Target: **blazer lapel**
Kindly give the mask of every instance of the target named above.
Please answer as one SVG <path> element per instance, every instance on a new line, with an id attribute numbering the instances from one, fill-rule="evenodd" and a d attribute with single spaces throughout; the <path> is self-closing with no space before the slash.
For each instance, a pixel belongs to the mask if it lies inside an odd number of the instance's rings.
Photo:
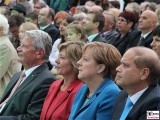
<path id="1" fill-rule="evenodd" d="M 20 76 L 22 72 L 23 71 L 19 72 L 13 77 L 5 90 L 5 91 L 0 102 L 0 103 L 4 101 L 10 94 L 13 88 Z"/>
<path id="2" fill-rule="evenodd" d="M 15 97 L 18 93 L 24 89 L 31 81 L 32 83 L 32 79 L 33 81 L 41 71 L 42 73 L 42 70 L 44 70 L 48 68 L 46 64 L 43 64 L 41 65 L 32 72 L 25 80 L 17 89 L 10 99 L 9 99 L 7 103 L 2 111 L 4 110 Z M 15 85 L 21 74 L 19 74 L 19 77 L 13 82 L 12 89 L 14 85 Z"/>
<path id="3" fill-rule="evenodd" d="M 149 87 L 141 96 L 137 101 L 135 104 L 135 106 L 134 104 L 131 110 L 128 115 L 129 116 L 135 113 L 137 110 L 138 109 L 144 104 L 146 96 L 150 93 L 151 90 L 153 90 L 153 87 Z"/>
<path id="4" fill-rule="evenodd" d="M 86 91 L 81 101 L 83 102 L 80 103 L 81 107 L 77 113 L 76 117 L 81 111 L 82 111 L 90 106 L 93 101 L 95 100 L 105 87 L 112 83 L 113 81 L 109 79 L 105 79 L 104 81 L 98 88 L 90 99 L 84 104 L 85 99 L 86 101 L 86 97 L 88 93 L 87 91 L 89 90 L 87 90 L 88 88 L 84 91 Z"/>

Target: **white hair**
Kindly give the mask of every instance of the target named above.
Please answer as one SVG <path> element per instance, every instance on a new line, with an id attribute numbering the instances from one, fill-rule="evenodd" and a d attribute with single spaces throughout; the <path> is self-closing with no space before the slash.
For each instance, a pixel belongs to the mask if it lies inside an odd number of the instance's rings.
<path id="1" fill-rule="evenodd" d="M 6 17 L 4 15 L 0 14 L 0 28 L 1 26 L 3 30 L 3 34 L 7 35 L 9 30 L 9 26 L 8 21 Z"/>

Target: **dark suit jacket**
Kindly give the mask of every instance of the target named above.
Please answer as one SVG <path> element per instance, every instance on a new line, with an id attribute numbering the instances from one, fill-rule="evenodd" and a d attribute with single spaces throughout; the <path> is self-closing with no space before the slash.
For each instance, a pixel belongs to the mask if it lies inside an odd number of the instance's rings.
<path id="1" fill-rule="evenodd" d="M 119 33 L 115 30 L 112 30 L 110 31 L 105 34 L 104 35 L 103 37 L 107 43 L 111 43 L 113 41 L 110 41 L 118 37 Z"/>
<path id="2" fill-rule="evenodd" d="M 144 42 L 139 45 L 138 44 L 140 40 L 141 36 L 141 31 L 136 31 L 132 32 L 132 36 L 131 34 L 129 41 L 128 48 L 138 46 L 143 46 L 148 48 L 152 48 L 151 47 L 150 45 L 153 40 L 153 36 L 152 32 L 148 34 L 146 38 L 145 37 Z"/>
<path id="3" fill-rule="evenodd" d="M 103 38 L 101 34 L 99 34 L 91 41 L 94 42 L 102 42 L 106 43 L 105 39 Z"/>
<path id="4" fill-rule="evenodd" d="M 155 85 L 157 86 L 153 86 L 148 88 L 147 89 L 140 97 L 134 105 L 128 115 L 126 119 L 127 120 L 146 120 L 147 114 L 147 110 L 160 110 L 159 105 L 160 107 L 160 87 L 159 85 Z M 113 119 L 111 120 L 119 120 L 124 108 L 128 95 L 123 89 L 119 94 L 116 100 L 114 107 L 113 114 Z"/>
<path id="5" fill-rule="evenodd" d="M 43 30 L 44 31 L 48 33 L 52 39 L 52 46 L 54 43 L 58 38 L 60 34 L 59 30 L 54 26 L 56 25 L 50 24 L 48 27 Z"/>
<path id="6" fill-rule="evenodd" d="M 46 97 L 48 90 L 50 86 L 53 82 L 55 80 L 52 74 L 48 69 L 48 68 L 46 64 L 42 64 L 31 73 L 18 88 L 7 103 L 4 108 L 0 114 L 0 120 L 39 120 L 41 111 L 45 97 Z M 21 72 L 19 72 L 12 78 L 5 91 L 0 102 L 0 103 L 4 101 L 7 98 L 20 76 Z"/>

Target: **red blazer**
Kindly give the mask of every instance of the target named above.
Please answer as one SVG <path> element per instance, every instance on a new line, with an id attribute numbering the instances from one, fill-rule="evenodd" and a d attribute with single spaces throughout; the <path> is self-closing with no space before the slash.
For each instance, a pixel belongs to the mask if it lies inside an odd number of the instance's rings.
<path id="1" fill-rule="evenodd" d="M 80 80 L 76 80 L 72 82 L 66 90 L 61 93 L 64 95 L 58 96 L 59 98 L 56 97 L 57 93 L 61 92 L 59 91 L 62 84 L 63 84 L 63 80 L 58 80 L 53 83 L 52 84 L 50 88 L 47 96 L 43 105 L 43 108 L 41 114 L 40 120 L 68 120 L 68 118 L 70 114 L 72 103 L 74 99 L 75 95 L 83 84 Z M 49 108 L 52 104 L 52 100 L 54 105 L 49 111 Z"/>

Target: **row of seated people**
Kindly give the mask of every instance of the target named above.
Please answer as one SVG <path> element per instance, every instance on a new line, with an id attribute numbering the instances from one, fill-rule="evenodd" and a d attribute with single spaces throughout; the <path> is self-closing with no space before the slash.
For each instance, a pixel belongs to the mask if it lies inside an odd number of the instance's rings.
<path id="1" fill-rule="evenodd" d="M 52 48 L 52 38 L 45 32 L 41 30 L 33 30 L 25 31 L 24 36 L 22 37 L 20 45 L 17 49 L 18 55 L 17 60 L 23 65 L 24 70 L 16 73 L 11 79 L 4 92 L 0 102 L 0 120 L 28 120 L 54 120 L 61 119 L 65 120 L 86 119 L 97 119 L 101 120 L 105 119 L 110 120 L 140 119 L 142 120 L 146 119 L 147 111 L 153 110 L 155 111 L 160 109 L 160 88 L 158 83 L 160 71 L 160 62 L 157 49 L 158 47 L 160 26 L 157 26 L 153 31 L 154 39 L 151 45 L 156 52 L 146 47 L 133 47 L 127 50 L 122 57 L 117 48 L 112 45 L 103 42 L 95 41 L 88 43 L 81 41 L 70 41 L 62 43 L 58 46 L 59 54 L 56 61 L 57 65 L 56 67 L 57 73 L 63 76 L 62 80 L 55 80 L 55 78 L 48 68 L 47 64 Z M 2 41 L 4 37 L 8 38 L 7 36 L 9 26 L 6 19 L 2 14 L 0 17 L 3 22 L 1 26 L 1 35 Z M 123 90 L 119 90 L 120 86 Z M 5 41 L 10 42 L 9 39 Z"/>

